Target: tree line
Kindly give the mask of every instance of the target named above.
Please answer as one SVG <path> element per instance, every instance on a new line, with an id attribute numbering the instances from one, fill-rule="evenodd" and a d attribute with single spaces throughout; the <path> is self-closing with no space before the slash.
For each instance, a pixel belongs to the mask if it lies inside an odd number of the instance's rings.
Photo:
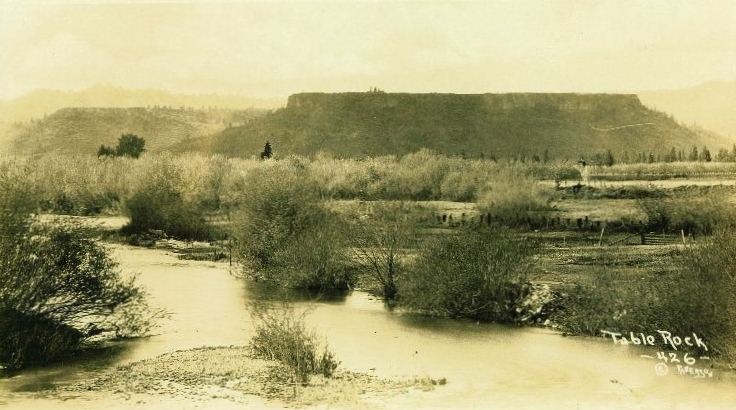
<path id="1" fill-rule="evenodd" d="M 610 166 L 620 163 L 626 164 L 647 163 L 676 162 L 736 162 L 736 144 L 730 149 L 721 148 L 713 154 L 707 146 L 699 147 L 694 145 L 689 149 L 685 150 L 672 147 L 668 150 L 659 152 L 647 151 L 620 151 L 615 154 L 609 149 L 592 153 L 582 153 L 577 161 L 588 164 Z M 518 153 L 505 156 L 489 155 L 482 152 L 476 155 L 469 155 L 464 151 L 457 155 L 467 159 L 487 159 L 493 161 L 501 159 L 508 160 L 512 162 L 531 163 L 547 163 L 562 160 L 572 160 L 568 158 L 561 158 L 553 156 L 547 148 L 541 153 Z"/>

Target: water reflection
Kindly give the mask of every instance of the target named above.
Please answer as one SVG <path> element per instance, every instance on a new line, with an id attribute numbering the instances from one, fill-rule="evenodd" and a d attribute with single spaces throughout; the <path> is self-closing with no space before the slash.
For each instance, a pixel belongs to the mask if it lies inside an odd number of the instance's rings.
<path id="1" fill-rule="evenodd" d="M 4 390 L 17 393 L 30 392 L 41 392 L 55 388 L 61 383 L 72 383 L 86 378 L 119 362 L 126 350 L 129 342 L 119 341 L 104 345 L 90 348 L 80 353 L 76 356 L 50 365 L 42 366 L 32 366 L 21 371 L 5 372 L 1 374 L 0 383 L 0 391 Z"/>
<path id="2" fill-rule="evenodd" d="M 380 299 L 359 291 L 336 294 L 284 291 L 231 275 L 226 264 L 196 261 L 182 261 L 164 251 L 116 247 L 115 252 L 126 273 L 138 272 L 140 282 L 148 291 L 153 305 L 167 310 L 173 314 L 152 337 L 118 343 L 103 350 L 91 351 L 75 359 L 43 368 L 30 369 L 0 381 L 0 402 L 10 394 L 45 391 L 58 384 L 72 383 L 113 365 L 149 358 L 171 351 L 206 346 L 245 345 L 253 334 L 252 303 L 278 304 L 287 299 L 295 309 L 308 310 L 306 321 L 330 346 L 342 363 L 342 368 L 388 377 L 425 376 L 448 379 L 448 385 L 433 392 L 400 396 L 388 406 L 395 408 L 578 408 L 639 408 L 687 406 L 707 399 L 711 408 L 736 401 L 736 382 L 723 371 L 715 372 L 719 380 L 696 380 L 671 374 L 661 378 L 653 372 L 652 363 L 639 356 L 647 350 L 629 346 L 615 346 L 605 339 L 567 338 L 545 329 L 477 323 L 472 321 L 439 319 L 387 309 Z M 38 397 L 27 403 L 30 408 L 37 408 Z"/>
<path id="3" fill-rule="evenodd" d="M 286 289 L 273 284 L 261 281 L 262 282 L 248 282 L 246 287 L 244 296 L 246 301 L 279 302 L 310 303 L 321 303 L 344 304 L 351 291 L 333 291 L 329 292 L 308 290 L 292 289 Z"/>

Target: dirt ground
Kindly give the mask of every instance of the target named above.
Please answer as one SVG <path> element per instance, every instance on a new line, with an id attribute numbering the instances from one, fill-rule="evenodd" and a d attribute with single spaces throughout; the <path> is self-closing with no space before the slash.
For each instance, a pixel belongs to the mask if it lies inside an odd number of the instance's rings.
<path id="1" fill-rule="evenodd" d="M 446 380 L 420 379 L 390 380 L 382 379 L 366 374 L 338 370 L 331 378 L 313 376 L 307 386 L 293 383 L 289 370 L 276 362 L 250 358 L 246 347 L 208 347 L 178 351 L 111 369 L 95 378 L 66 387 L 62 393 L 71 396 L 92 392 L 111 393 L 123 400 L 146 401 L 149 396 L 153 401 L 157 395 L 163 395 L 208 403 L 215 399 L 251 405 L 265 400 L 276 407 L 303 407 L 318 404 L 322 406 L 357 408 L 371 407 L 367 404 L 378 397 L 386 398 L 414 390 L 428 391 L 445 384 Z"/>

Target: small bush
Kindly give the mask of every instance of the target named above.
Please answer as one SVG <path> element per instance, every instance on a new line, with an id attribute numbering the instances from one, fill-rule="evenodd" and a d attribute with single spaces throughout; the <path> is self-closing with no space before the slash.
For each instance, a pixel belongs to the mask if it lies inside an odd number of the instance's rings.
<path id="1" fill-rule="evenodd" d="M 289 308 L 278 310 L 266 310 L 258 307 L 253 313 L 256 320 L 255 334 L 252 338 L 249 346 L 254 357 L 281 362 L 293 371 L 295 380 L 303 384 L 308 384 L 311 375 L 320 374 L 326 377 L 331 377 L 339 364 L 334 355 L 327 347 L 321 348 L 316 336 L 313 332 L 306 329 L 304 315 L 297 315 Z"/>
<path id="2" fill-rule="evenodd" d="M 411 309 L 438 316 L 463 317 L 487 321 L 514 322 L 520 319 L 520 308 L 532 289 L 527 278 L 532 257 L 536 251 L 534 244 L 508 233 L 479 230 L 465 230 L 456 235 L 446 235 L 431 241 L 422 247 L 416 261 L 399 282 L 399 302 Z"/>

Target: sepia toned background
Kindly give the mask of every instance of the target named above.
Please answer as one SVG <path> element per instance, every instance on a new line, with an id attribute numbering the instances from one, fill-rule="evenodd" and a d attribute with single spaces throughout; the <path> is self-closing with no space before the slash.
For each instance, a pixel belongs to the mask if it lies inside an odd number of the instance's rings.
<path id="1" fill-rule="evenodd" d="M 607 409 L 733 408 L 736 397 L 736 26 L 736 2 L 730 1 L 237 1 L 0 1 L 0 409 L 376 408 Z M 706 344 L 673 348 L 658 331 Z"/>

